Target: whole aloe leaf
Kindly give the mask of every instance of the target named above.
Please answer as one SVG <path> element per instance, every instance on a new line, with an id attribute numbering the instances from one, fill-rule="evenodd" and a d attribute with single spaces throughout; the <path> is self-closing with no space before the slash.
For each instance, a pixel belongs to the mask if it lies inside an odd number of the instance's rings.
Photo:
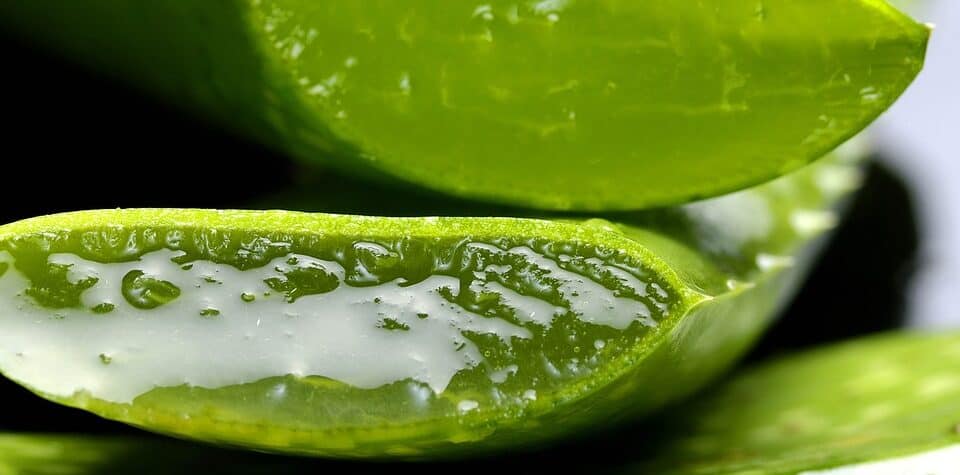
<path id="1" fill-rule="evenodd" d="M 83 212 L 36 218 L 0 227 L 0 372 L 49 399 L 158 432 L 266 450 L 319 455 L 432 457 L 550 439 L 577 429 L 648 412 L 697 389 L 741 354 L 772 318 L 806 268 L 819 237 L 834 224 L 836 204 L 858 184 L 859 167 L 848 158 L 836 157 L 761 187 L 683 207 L 617 216 L 615 222 L 597 219 L 445 218 L 390 218 L 271 211 L 125 210 Z"/>
<path id="2" fill-rule="evenodd" d="M 960 465 L 960 418 L 960 380 L 955 369 L 960 362 L 960 334 L 894 334 L 848 342 L 781 359 L 746 372 L 664 419 L 659 442 L 645 448 L 650 460 L 633 466 L 624 473 L 691 474 L 731 474 L 735 473 L 868 475 L 889 474 L 953 474 Z"/>
<path id="3" fill-rule="evenodd" d="M 862 129 L 897 98 L 921 68 L 928 30 L 880 0 L 690 0 L 654 1 L 494 0 L 483 2 L 356 0 L 179 1 L 95 0 L 56 3 L 19 0 L 0 3 L 0 21 L 77 58 L 207 114 L 239 131 L 302 157 L 381 179 L 392 178 L 463 196 L 550 209 L 621 210 L 684 202 L 747 187 L 801 167 Z"/>

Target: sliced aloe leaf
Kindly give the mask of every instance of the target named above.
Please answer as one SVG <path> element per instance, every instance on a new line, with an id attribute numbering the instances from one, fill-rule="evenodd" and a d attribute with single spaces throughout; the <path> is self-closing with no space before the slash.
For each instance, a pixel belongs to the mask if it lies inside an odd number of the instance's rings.
<path id="1" fill-rule="evenodd" d="M 465 217 L 390 218 L 274 211 L 124 210 L 81 212 L 36 218 L 0 227 L 0 372 L 49 399 L 158 432 L 267 450 L 321 455 L 434 457 L 452 452 L 534 442 L 592 425 L 650 411 L 699 387 L 743 352 L 789 294 L 813 252 L 812 243 L 835 223 L 834 206 L 858 181 L 858 166 L 836 157 L 766 185 L 721 198 L 677 208 L 618 216 L 617 221 Z"/>
<path id="2" fill-rule="evenodd" d="M 390 177 L 467 197 L 553 209 L 636 209 L 717 195 L 771 179 L 815 159 L 864 127 L 898 97 L 921 68 L 928 30 L 880 0 L 676 0 L 669 2 L 622 0 L 586 1 L 563 0 L 451 3 L 447 1 L 272 0 L 203 2 L 90 0 L 49 5 L 43 2 L 17 1 L 0 3 L 0 21 L 190 107 L 200 109 L 244 133 L 304 157 L 372 176 Z"/>
<path id="3" fill-rule="evenodd" d="M 853 341 L 777 360 L 741 374 L 691 405 L 687 405 L 664 420 L 660 443 L 647 447 L 652 460 L 632 467 L 625 473 L 690 474 L 797 474 L 812 475 L 953 474 L 960 465 L 960 384 L 960 333 L 942 334 L 893 334 Z"/>

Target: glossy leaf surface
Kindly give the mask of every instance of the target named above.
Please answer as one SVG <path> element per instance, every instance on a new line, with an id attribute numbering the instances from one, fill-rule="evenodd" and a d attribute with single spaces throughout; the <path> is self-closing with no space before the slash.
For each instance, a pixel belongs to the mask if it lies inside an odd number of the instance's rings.
<path id="1" fill-rule="evenodd" d="M 370 177 L 392 178 L 462 196 L 503 203 L 564 210 L 626 210 L 684 202 L 744 188 L 789 172 L 819 157 L 867 125 L 901 94 L 921 68 L 928 30 L 880 0 L 542 1 L 495 0 L 486 2 L 347 0 L 318 2 L 301 0 L 221 1 L 209 2 L 98 0 L 50 6 L 44 2 L 6 2 L 0 6 L 0 20 L 77 58 L 209 115 L 243 133 L 301 156 Z"/>

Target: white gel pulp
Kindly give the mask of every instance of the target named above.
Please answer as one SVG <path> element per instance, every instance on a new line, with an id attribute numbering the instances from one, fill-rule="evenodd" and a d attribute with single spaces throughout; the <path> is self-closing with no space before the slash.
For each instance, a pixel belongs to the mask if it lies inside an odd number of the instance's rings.
<path id="1" fill-rule="evenodd" d="M 9 270 L 0 277 L 0 367 L 8 376 L 46 394 L 68 397 L 80 391 L 109 402 L 126 403 L 154 388 L 184 385 L 215 388 L 284 375 L 327 377 L 360 388 L 372 388 L 407 379 L 418 381 L 440 394 L 457 372 L 477 366 L 484 359 L 476 345 L 464 336 L 464 332 L 497 335 L 504 343 L 533 337 L 530 330 L 506 320 L 478 315 L 446 300 L 440 292 L 460 293 L 459 279 L 436 275 L 404 287 L 399 280 L 367 288 L 345 285 L 342 265 L 301 255 L 287 255 L 259 268 L 242 271 L 224 264 L 196 260 L 186 267 L 171 260 L 183 254 L 163 249 L 143 256 L 139 261 L 107 264 L 85 260 L 71 254 L 51 254 L 49 263 L 69 266 L 68 279 L 73 282 L 96 277 L 96 284 L 81 294 L 83 308 L 44 309 L 24 293 L 31 283 L 13 267 L 13 256 L 0 250 L 0 263 L 9 263 Z M 559 289 L 575 315 L 591 323 L 624 329 L 637 319 L 649 325 L 650 312 L 641 302 L 616 296 L 612 291 L 587 278 L 560 268 L 555 261 L 524 247 L 505 250 L 477 243 L 492 252 L 521 254 L 561 284 Z M 547 327 L 567 309 L 516 292 L 477 276 L 471 288 L 498 293 L 501 303 L 514 310 L 517 321 Z M 263 281 L 281 277 L 294 267 L 320 269 L 337 277 L 340 285 L 328 293 L 302 296 L 290 303 Z M 121 280 L 130 271 L 142 271 L 145 275 L 174 284 L 181 292 L 178 298 L 150 310 L 130 306 L 121 293 Z M 112 303 L 114 311 L 96 315 L 89 308 Z M 510 372 L 494 372 L 491 377 L 500 382 L 518 370 L 513 366 Z M 208 308 L 219 313 L 200 316 Z M 388 318 L 394 329 L 383 327 Z"/>

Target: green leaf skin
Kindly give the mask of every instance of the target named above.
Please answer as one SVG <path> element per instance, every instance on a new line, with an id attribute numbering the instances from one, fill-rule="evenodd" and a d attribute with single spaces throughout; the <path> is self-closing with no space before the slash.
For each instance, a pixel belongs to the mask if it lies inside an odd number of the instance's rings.
<path id="1" fill-rule="evenodd" d="M 268 451 L 330 456 L 431 458 L 534 443 L 652 411 L 696 390 L 729 365 L 751 344 L 791 293 L 813 255 L 819 238 L 836 222 L 836 206 L 859 182 L 859 167 L 847 152 L 765 185 L 696 204 L 600 219 L 479 217 L 399 218 L 269 211 L 154 210 L 89 211 L 36 218 L 0 227 L 0 259 L 9 268 L 0 278 L 0 371 L 48 399 L 165 434 Z M 456 370 L 446 381 L 435 376 L 449 366 Z"/>
<path id="2" fill-rule="evenodd" d="M 955 370 L 960 362 L 960 333 L 942 334 L 895 334 L 852 341 L 781 359 L 747 371 L 663 419 L 664 432 L 658 442 L 644 450 L 652 459 L 630 467 L 623 473 L 652 473 L 668 475 L 749 474 L 785 475 L 910 456 L 960 443 L 960 377 Z M 960 461 L 955 458 L 934 470 L 924 465 L 925 471 L 894 471 L 890 473 L 955 474 Z M 889 473 L 874 467 L 860 472 L 837 472 L 849 475 Z"/>
<path id="3" fill-rule="evenodd" d="M 317 161 L 372 178 L 416 184 L 460 196 L 553 210 L 626 210 L 691 201 L 754 185 L 796 169 L 819 157 L 866 126 L 901 94 L 921 68 L 929 31 L 881 0 L 681 0 L 667 1 L 603 0 L 495 0 L 480 2 L 358 0 L 156 1 L 91 0 L 82 2 L 11 1 L 0 4 L 0 22 L 90 64 L 213 117 L 237 131 L 311 161 Z"/>
<path id="4" fill-rule="evenodd" d="M 240 474 L 259 475 L 311 473 L 318 467 L 314 461 L 289 457 L 270 457 L 256 454 L 199 446 L 168 439 L 64 434 L 30 434 L 0 433 L 0 473 L 7 475 L 127 475 L 141 474 L 164 475 L 202 473 L 210 475 L 219 474 Z"/>

